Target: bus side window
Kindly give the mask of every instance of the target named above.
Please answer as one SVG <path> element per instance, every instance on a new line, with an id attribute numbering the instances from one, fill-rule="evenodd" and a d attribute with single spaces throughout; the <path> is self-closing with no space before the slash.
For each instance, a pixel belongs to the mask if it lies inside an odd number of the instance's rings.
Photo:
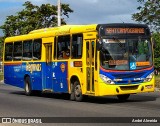
<path id="1" fill-rule="evenodd" d="M 5 46 L 5 61 L 12 61 L 13 53 L 12 55 L 13 51 L 13 43 L 6 43 Z"/>
<path id="2" fill-rule="evenodd" d="M 23 60 L 28 60 L 26 61 L 32 60 L 32 40 L 28 40 L 30 41 L 24 41 L 23 44 Z"/>
<path id="3" fill-rule="evenodd" d="M 42 40 L 40 39 L 35 39 L 33 43 L 33 60 L 40 60 L 41 58 L 41 54 Z"/>
<path id="4" fill-rule="evenodd" d="M 66 36 L 60 36 L 58 37 L 57 50 L 57 55 L 58 59 L 68 59 L 70 56 L 70 36 L 68 35 Z"/>
<path id="5" fill-rule="evenodd" d="M 14 42 L 14 47 L 13 58 L 14 56 L 13 60 L 18 61 L 22 59 L 22 42 Z"/>
<path id="6" fill-rule="evenodd" d="M 72 58 L 75 59 L 73 58 L 77 59 L 82 57 L 82 53 L 83 41 L 83 35 L 81 34 L 74 34 L 76 35 L 72 35 L 72 52 L 71 50 L 72 54 Z"/>

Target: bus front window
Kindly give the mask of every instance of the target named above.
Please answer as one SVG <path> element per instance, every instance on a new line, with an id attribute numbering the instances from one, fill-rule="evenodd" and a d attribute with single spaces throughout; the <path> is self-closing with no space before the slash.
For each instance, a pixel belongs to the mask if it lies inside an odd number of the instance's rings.
<path id="1" fill-rule="evenodd" d="M 152 65 L 152 57 L 151 44 L 149 40 L 145 39 L 107 39 L 103 39 L 102 41 L 103 45 L 101 50 L 100 53 L 101 66 L 105 69 L 120 70 L 131 70 L 142 69 L 148 67 Z"/>

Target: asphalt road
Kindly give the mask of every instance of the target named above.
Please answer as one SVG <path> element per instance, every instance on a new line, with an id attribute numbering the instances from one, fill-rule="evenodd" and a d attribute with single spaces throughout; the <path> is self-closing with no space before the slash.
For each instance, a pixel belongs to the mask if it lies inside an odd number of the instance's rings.
<path id="1" fill-rule="evenodd" d="M 26 96 L 24 93 L 23 89 L 17 88 L 12 86 L 1 84 L 0 85 L 0 117 L 17 117 L 21 118 L 26 117 L 30 117 L 34 118 L 39 117 L 52 117 L 53 121 L 55 118 L 53 117 L 117 117 L 121 119 L 120 117 L 132 117 L 134 119 L 138 119 L 150 117 L 153 119 L 157 117 L 159 117 L 160 119 L 160 92 L 147 93 L 141 94 L 131 95 L 129 99 L 125 102 L 119 102 L 115 96 L 103 97 L 89 97 L 82 102 L 77 102 L 68 100 L 68 95 L 56 94 L 41 94 L 33 96 Z M 89 123 L 87 123 L 81 124 L 88 126 L 93 126 L 93 124 Z M 144 124 L 146 126 L 152 124 L 150 123 L 137 123 L 140 125 Z M 73 126 L 77 123 L 72 124 L 70 123 L 65 124 L 68 125 L 73 125 Z M 7 126 L 7 124 L 0 124 L 0 126 Z M 64 122 L 65 118 L 59 118 L 59 120 L 63 120 Z M 121 125 L 123 124 L 117 123 L 114 125 Z M 96 126 L 97 125 L 103 124 L 97 122 Z M 113 118 L 112 120 L 115 120 L 115 123 L 117 118 Z M 103 123 L 105 126 L 109 124 L 107 123 Z M 54 125 L 59 125 L 59 123 L 55 123 Z M 91 119 L 95 120 L 98 118 L 93 118 Z M 153 123 L 154 125 L 158 125 L 157 123 Z M 31 125 L 38 125 L 36 124 L 28 124 Z"/>

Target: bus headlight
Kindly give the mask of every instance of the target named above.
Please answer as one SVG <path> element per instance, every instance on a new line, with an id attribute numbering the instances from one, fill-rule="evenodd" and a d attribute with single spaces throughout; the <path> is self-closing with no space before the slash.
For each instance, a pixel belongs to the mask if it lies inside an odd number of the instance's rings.
<path id="1" fill-rule="evenodd" d="M 151 81 L 154 75 L 154 72 L 153 72 L 147 76 L 144 80 L 144 82 L 148 82 Z"/>
<path id="2" fill-rule="evenodd" d="M 107 84 L 115 84 L 111 79 L 104 75 L 100 74 L 100 78 Z"/>

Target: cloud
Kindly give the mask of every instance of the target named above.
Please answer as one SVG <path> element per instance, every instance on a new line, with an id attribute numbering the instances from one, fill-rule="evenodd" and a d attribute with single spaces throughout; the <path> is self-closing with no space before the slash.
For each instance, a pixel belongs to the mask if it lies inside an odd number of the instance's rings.
<path id="1" fill-rule="evenodd" d="M 14 3 L 20 2 L 24 2 L 29 1 L 33 2 L 40 3 L 48 1 L 52 1 L 50 0 L 18 0 L 20 1 L 16 0 L 9 0 L 9 2 L 16 2 Z M 6 0 L 0 0 L 0 2 L 6 2 Z"/>
<path id="2" fill-rule="evenodd" d="M 92 23 L 113 23 L 117 22 L 118 23 L 123 21 L 124 19 L 124 22 L 135 22 L 131 20 L 131 16 L 135 11 L 138 5 L 136 1 L 126 0 L 93 0 L 95 1 L 89 0 L 81 0 L 81 2 L 79 2 L 71 0 L 62 0 L 66 2 L 67 1 L 69 2 L 71 7 L 74 11 L 74 13 L 70 14 L 70 18 L 66 20 L 69 23 L 81 24 L 81 23 L 85 24 Z"/>
<path id="3" fill-rule="evenodd" d="M 131 17 L 133 13 L 135 13 L 139 4 L 136 0 L 79 0 L 81 1 L 75 0 L 61 0 L 61 3 L 65 3 L 70 5 L 70 8 L 74 10 L 74 12 L 70 14 L 69 13 L 69 18 L 65 17 L 65 21 L 66 20 L 68 24 L 83 24 L 102 23 L 119 23 L 121 22 L 132 23 L 134 22 Z M 19 0 L 21 1 L 14 0 L 10 0 L 8 1 L 4 0 L 0 0 L 0 6 L 1 10 L 0 17 L 0 25 L 2 25 L 5 20 L 6 16 L 13 15 L 22 10 L 23 6 L 22 5 L 26 0 Z M 32 4 L 39 5 L 48 3 L 56 5 L 57 4 L 57 0 L 28 0 L 32 2 Z M 8 4 L 7 6 L 3 7 L 3 4 Z"/>

